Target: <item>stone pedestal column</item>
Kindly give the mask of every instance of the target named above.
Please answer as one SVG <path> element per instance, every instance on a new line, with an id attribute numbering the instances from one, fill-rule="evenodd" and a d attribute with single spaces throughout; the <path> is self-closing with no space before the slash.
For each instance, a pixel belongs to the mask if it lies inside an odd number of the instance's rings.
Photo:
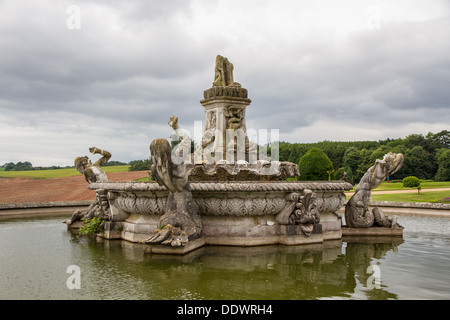
<path id="1" fill-rule="evenodd" d="M 204 91 L 204 99 L 200 101 L 205 110 L 205 124 L 202 142 L 203 152 L 203 160 L 206 161 L 216 162 L 220 160 L 226 160 L 234 162 L 241 160 L 249 161 L 249 151 L 251 151 L 252 145 L 249 141 L 247 135 L 247 131 L 245 118 L 246 108 L 251 102 L 247 97 L 248 93 L 246 89 L 237 84 L 230 86 L 215 86 Z M 229 144 L 230 142 L 234 143 L 234 148 Z M 207 158 L 211 155 L 211 159 Z"/>

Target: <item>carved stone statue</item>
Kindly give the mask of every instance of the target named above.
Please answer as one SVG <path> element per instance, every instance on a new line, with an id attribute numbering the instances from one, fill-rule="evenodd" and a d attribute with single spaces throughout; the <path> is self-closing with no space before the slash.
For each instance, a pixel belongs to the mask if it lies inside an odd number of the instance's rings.
<path id="1" fill-rule="evenodd" d="M 347 226 L 354 228 L 367 228 L 377 226 L 395 228 L 400 228 L 396 221 L 396 216 L 390 217 L 384 215 L 381 209 L 377 207 L 373 208 L 370 208 L 371 194 L 371 190 L 377 187 L 389 176 L 396 172 L 402 167 L 404 160 L 403 154 L 396 154 L 389 152 L 391 153 L 386 154 L 382 160 L 377 159 L 375 165 L 369 168 L 357 186 L 354 194 L 348 202 L 345 209 L 345 217 Z"/>
<path id="2" fill-rule="evenodd" d="M 320 213 L 318 210 L 316 200 L 317 196 L 314 192 L 306 188 L 302 193 L 292 193 L 287 196 L 289 203 L 280 213 L 277 217 L 277 221 L 282 225 L 297 225 L 300 227 L 300 231 L 305 235 L 309 237 L 313 231 L 315 225 L 320 223 Z"/>
<path id="3" fill-rule="evenodd" d="M 82 174 L 84 174 L 86 181 L 90 183 L 99 182 L 106 182 L 108 181 L 107 177 L 105 173 L 101 168 L 111 158 L 111 154 L 106 150 L 102 150 L 96 147 L 92 147 L 88 150 L 93 154 L 100 154 L 103 156 L 93 164 L 90 159 L 86 156 L 81 157 L 77 157 L 74 162 L 76 169 Z"/>
<path id="4" fill-rule="evenodd" d="M 210 129 L 216 129 L 216 125 L 217 121 L 216 113 L 215 111 L 211 111 L 207 113 L 207 128 Z"/>
<path id="5" fill-rule="evenodd" d="M 228 61 L 228 59 L 219 55 L 218 54 L 216 58 L 215 69 L 215 74 L 213 83 L 213 87 L 220 86 L 224 87 L 233 86 L 240 87 L 239 83 L 234 82 L 233 75 L 233 68 L 234 68 L 232 63 Z"/>
<path id="6" fill-rule="evenodd" d="M 93 154 L 100 154 L 103 156 L 93 164 L 87 156 L 77 157 L 74 162 L 76 168 L 80 173 L 84 174 L 85 178 L 88 183 L 103 182 L 107 182 L 108 180 L 106 174 L 101 167 L 111 158 L 111 154 L 107 150 L 102 150 L 96 147 L 92 147 L 88 150 Z M 100 189 L 96 191 L 96 197 L 95 202 L 90 205 L 87 211 L 76 210 L 72 215 L 71 218 L 64 222 L 70 226 L 76 221 L 79 221 L 83 219 L 90 219 L 97 216 L 103 220 L 109 220 L 111 216 L 111 212 L 110 210 L 106 192 Z"/>
<path id="7" fill-rule="evenodd" d="M 149 238 L 142 243 L 154 243 L 169 244 L 172 246 L 180 246 L 184 245 L 189 241 L 199 238 L 202 227 L 200 217 L 197 213 L 198 209 L 193 200 L 188 180 L 188 176 L 185 163 L 175 164 L 172 160 L 171 156 L 172 152 L 169 142 L 165 139 L 155 139 L 150 146 L 151 155 L 154 162 L 151 169 L 151 174 L 159 184 L 165 186 L 169 191 L 169 196 L 166 205 L 165 212 L 160 219 L 160 228 Z"/>
<path id="8" fill-rule="evenodd" d="M 72 214 L 71 218 L 64 222 L 70 226 L 75 222 L 80 220 L 85 219 L 89 220 L 95 217 L 97 217 L 103 220 L 110 220 L 111 216 L 112 216 L 106 190 L 100 189 L 96 191 L 96 197 L 95 202 L 90 205 L 86 211 L 77 210 Z"/>
<path id="9" fill-rule="evenodd" d="M 243 116 L 243 112 L 242 109 L 234 106 L 228 106 L 228 108 L 224 109 L 224 114 L 227 118 L 227 129 L 231 129 L 236 130 L 240 128 L 241 128 Z"/>

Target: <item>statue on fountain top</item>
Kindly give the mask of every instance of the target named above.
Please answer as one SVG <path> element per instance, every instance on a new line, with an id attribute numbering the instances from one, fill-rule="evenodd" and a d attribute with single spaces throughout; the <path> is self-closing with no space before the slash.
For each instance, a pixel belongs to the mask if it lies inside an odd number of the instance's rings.
<path id="1" fill-rule="evenodd" d="M 226 87 L 232 86 L 237 87 L 241 87 L 240 83 L 234 82 L 233 75 L 233 70 L 234 68 L 232 63 L 226 58 L 221 56 L 222 55 L 217 55 L 215 65 L 215 74 L 213 83 L 213 87 L 219 86 Z"/>

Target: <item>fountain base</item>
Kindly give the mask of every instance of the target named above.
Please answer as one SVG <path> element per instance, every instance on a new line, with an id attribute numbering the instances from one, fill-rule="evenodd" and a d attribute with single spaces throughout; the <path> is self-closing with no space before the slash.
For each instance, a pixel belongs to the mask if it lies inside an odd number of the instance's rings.
<path id="1" fill-rule="evenodd" d="M 381 227 L 359 228 L 353 228 L 345 226 L 343 226 L 342 229 L 342 235 L 345 236 L 354 236 L 358 237 L 363 236 L 381 236 L 379 237 L 388 236 L 403 236 L 403 228 L 391 228 Z"/>
<path id="2" fill-rule="evenodd" d="M 249 246 L 272 245 L 295 245 L 319 243 L 329 240 L 338 240 L 342 238 L 342 214 L 337 212 L 345 205 L 345 191 L 352 189 L 350 184 L 338 181 L 326 182 L 321 181 L 315 182 L 282 181 L 278 182 L 240 181 L 238 182 L 193 182 L 190 186 L 192 196 L 201 218 L 202 229 L 198 239 L 190 241 L 183 247 L 173 247 L 169 245 L 145 244 L 146 252 L 157 253 L 184 254 L 205 245 Z M 107 194 L 111 216 L 110 221 L 106 221 L 101 236 L 107 239 L 119 239 L 140 243 L 147 239 L 160 228 L 160 218 L 164 214 L 169 192 L 164 187 L 152 182 L 105 182 L 101 183 L 92 183 L 89 188 Z"/>

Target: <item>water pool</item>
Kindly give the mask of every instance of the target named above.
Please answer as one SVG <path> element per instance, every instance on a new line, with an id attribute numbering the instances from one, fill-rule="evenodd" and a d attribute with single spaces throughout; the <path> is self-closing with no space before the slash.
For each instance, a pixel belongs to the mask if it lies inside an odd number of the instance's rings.
<path id="1" fill-rule="evenodd" d="M 244 300 L 362 299 L 450 299 L 450 217 L 405 216 L 401 215 L 398 222 L 405 227 L 403 238 L 361 239 L 344 239 L 340 241 L 329 241 L 319 245 L 242 247 L 206 246 L 184 256 L 150 255 L 144 254 L 142 245 L 120 240 L 110 241 L 84 238 L 77 240 L 62 222 L 66 217 L 0 219 L 0 299 L 49 299 L 131 299 L 136 300 L 147 299 L 178 300 L 184 299 L 215 300 Z M 69 280 L 78 275 L 79 290 Z M 73 273 L 69 266 L 77 266 L 79 273 Z"/>

